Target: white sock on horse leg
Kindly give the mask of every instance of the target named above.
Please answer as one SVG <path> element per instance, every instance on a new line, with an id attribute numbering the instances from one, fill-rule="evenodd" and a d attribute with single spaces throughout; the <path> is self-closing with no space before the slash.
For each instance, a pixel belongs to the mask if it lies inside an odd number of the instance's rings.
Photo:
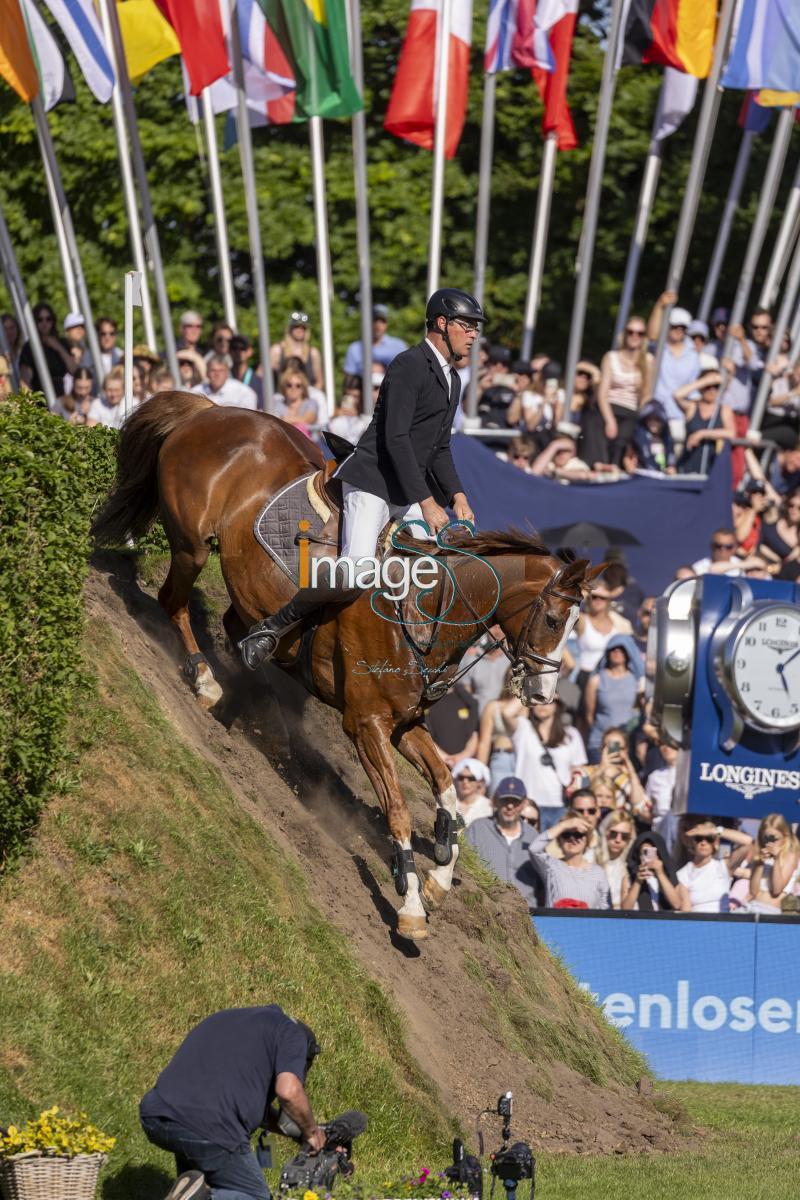
<path id="1" fill-rule="evenodd" d="M 452 848 L 452 857 L 450 863 L 445 866 L 437 866 L 428 872 L 429 876 L 445 891 L 450 891 L 455 866 L 459 852 L 459 847 L 456 843 Z M 446 810 L 455 821 L 457 815 L 456 801 L 457 797 L 455 786 L 451 784 L 437 799 L 438 805 Z"/>
<path id="2" fill-rule="evenodd" d="M 420 897 L 419 890 L 420 886 L 417 874 L 410 871 L 407 876 L 408 889 L 399 911 L 402 915 L 411 916 L 425 916 L 425 910 Z M 403 839 L 399 843 L 402 851 L 411 851 L 411 839 Z"/>

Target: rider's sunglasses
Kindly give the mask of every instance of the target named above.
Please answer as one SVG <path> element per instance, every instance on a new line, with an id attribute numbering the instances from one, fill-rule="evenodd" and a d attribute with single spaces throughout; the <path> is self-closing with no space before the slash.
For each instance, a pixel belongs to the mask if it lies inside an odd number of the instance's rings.
<path id="1" fill-rule="evenodd" d="M 450 321 L 460 327 L 464 332 L 477 331 L 479 327 L 477 322 L 466 321 L 456 318 L 451 318 Z"/>

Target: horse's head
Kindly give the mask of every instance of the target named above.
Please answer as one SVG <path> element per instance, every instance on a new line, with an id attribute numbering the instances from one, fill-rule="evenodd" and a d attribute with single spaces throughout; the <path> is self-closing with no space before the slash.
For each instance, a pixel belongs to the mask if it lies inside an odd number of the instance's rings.
<path id="1" fill-rule="evenodd" d="M 563 651 L 570 633 L 578 617 L 581 603 L 592 583 L 605 570 L 605 564 L 591 568 L 588 560 L 580 559 L 566 563 L 547 557 L 527 560 L 539 578 L 527 579 L 520 589 L 515 588 L 497 610 L 497 619 L 506 636 L 512 659 L 510 684 L 512 692 L 525 704 L 550 703 L 555 696 Z"/>

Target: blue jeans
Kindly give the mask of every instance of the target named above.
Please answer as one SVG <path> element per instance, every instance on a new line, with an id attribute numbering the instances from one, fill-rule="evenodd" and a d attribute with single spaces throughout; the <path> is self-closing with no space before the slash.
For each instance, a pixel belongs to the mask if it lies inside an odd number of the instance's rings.
<path id="1" fill-rule="evenodd" d="M 142 1127 L 148 1139 L 157 1146 L 174 1154 L 178 1175 L 193 1168 L 202 1172 L 215 1200 L 271 1200 L 271 1194 L 250 1143 L 245 1141 L 236 1151 L 231 1151 L 202 1138 L 170 1118 L 147 1116 L 141 1118 Z"/>
<path id="2" fill-rule="evenodd" d="M 554 825 L 565 817 L 566 813 L 566 807 L 562 806 L 544 806 L 540 808 L 540 832 L 546 832 Z"/>

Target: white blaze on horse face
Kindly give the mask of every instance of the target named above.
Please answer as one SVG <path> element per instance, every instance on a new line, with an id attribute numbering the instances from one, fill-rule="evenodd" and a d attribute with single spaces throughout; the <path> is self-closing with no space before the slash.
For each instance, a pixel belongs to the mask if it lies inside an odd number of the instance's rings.
<path id="1" fill-rule="evenodd" d="M 572 605 L 564 625 L 561 639 L 556 647 L 549 656 L 556 663 L 561 664 L 564 649 L 580 613 L 580 606 Z M 559 671 L 554 670 L 543 674 L 538 677 L 539 689 L 545 697 L 541 703 L 551 703 L 555 697 L 559 676 Z"/>

